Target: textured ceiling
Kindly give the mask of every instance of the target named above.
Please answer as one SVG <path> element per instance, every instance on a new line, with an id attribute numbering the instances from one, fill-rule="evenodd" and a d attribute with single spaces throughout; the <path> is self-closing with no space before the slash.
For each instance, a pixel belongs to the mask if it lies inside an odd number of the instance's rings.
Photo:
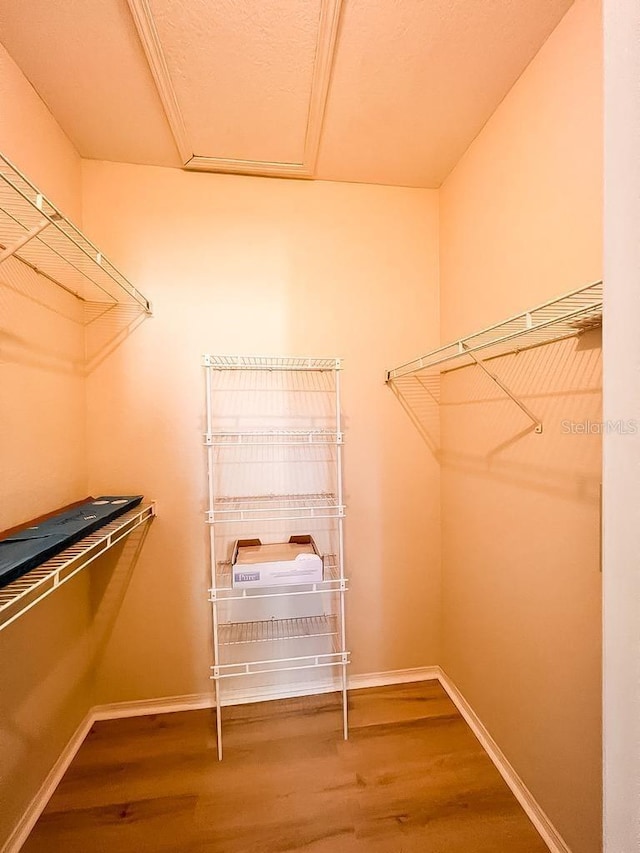
<path id="1" fill-rule="evenodd" d="M 573 0 L 292 0 L 0 0 L 0 39 L 85 158 L 266 174 L 288 174 L 329 179 L 430 187 L 439 185 L 562 17 Z"/>
<path id="2" fill-rule="evenodd" d="M 296 0 L 296 15 L 291 14 L 292 0 L 270 0 L 266 2 L 227 0 L 192 0 L 188 3 L 178 3 L 173 0 L 151 0 L 150 6 L 193 152 L 249 160 L 301 162 L 304 152 L 305 131 L 317 41 L 320 0 Z"/>

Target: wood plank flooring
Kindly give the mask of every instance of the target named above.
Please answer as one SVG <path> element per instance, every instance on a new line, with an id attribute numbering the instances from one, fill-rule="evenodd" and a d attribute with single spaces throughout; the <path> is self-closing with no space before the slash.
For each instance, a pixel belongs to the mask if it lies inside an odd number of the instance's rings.
<path id="1" fill-rule="evenodd" d="M 546 847 L 475 738 L 437 681 L 350 692 L 350 741 L 342 742 L 340 703 L 335 694 L 225 708 L 225 760 L 215 760 L 215 717 L 211 711 L 192 711 L 96 723 L 23 848 L 24 853 L 248 853 L 488 853 L 545 853 Z"/>

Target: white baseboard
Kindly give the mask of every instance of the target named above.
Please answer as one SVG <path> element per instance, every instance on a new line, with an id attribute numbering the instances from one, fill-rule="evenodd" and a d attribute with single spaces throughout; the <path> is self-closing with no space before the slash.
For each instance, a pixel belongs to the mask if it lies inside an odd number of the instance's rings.
<path id="1" fill-rule="evenodd" d="M 114 703 L 95 706 L 92 712 L 94 721 L 116 719 L 155 714 L 209 708 L 215 706 L 213 686 L 210 693 L 181 695 L 154 699 Z M 230 687 L 225 683 L 222 705 L 227 706 L 321 694 L 338 691 L 341 687 L 340 676 L 294 685 L 289 685 L 250 687 Z M 348 690 L 368 688 L 437 679 L 439 675 L 439 667 L 431 666 L 372 673 L 348 674 Z"/>
<path id="2" fill-rule="evenodd" d="M 371 688 L 389 685 L 400 684 L 439 679 L 440 668 L 438 666 L 423 667 L 395 670 L 383 672 L 349 675 L 348 681 L 349 689 Z"/>
<path id="3" fill-rule="evenodd" d="M 234 688 L 225 690 L 222 705 L 232 705 L 289 698 L 335 692 L 341 689 L 341 676 L 334 676 L 326 679 L 290 686 L 248 688 L 242 689 Z M 433 666 L 373 673 L 355 674 L 348 673 L 347 683 L 350 690 L 429 680 L 438 678 L 439 667 Z"/>
<path id="4" fill-rule="evenodd" d="M 382 672 L 349 675 L 348 686 L 350 690 L 430 680 L 438 680 L 472 730 L 552 853 L 572 853 L 470 706 L 440 667 L 431 666 Z M 209 708 L 214 706 L 213 688 L 210 693 L 182 695 L 156 699 L 122 702 L 95 706 L 87 715 L 70 740 L 0 853 L 18 853 L 84 740 L 94 722 L 104 720 Z M 223 704 L 228 705 L 274 700 L 337 691 L 340 687 L 339 678 L 329 681 L 315 682 L 296 687 L 258 688 L 251 690 L 235 690 L 224 699 Z"/>
<path id="5" fill-rule="evenodd" d="M 445 673 L 440 668 L 439 679 L 442 686 L 475 735 L 544 841 L 552 853 L 571 853 L 570 849 L 555 828 L 552 823 L 500 749 L 467 701 Z"/>
<path id="6" fill-rule="evenodd" d="M 190 694 L 143 700 L 137 700 L 104 704 L 94 706 L 91 712 L 93 721 L 111 720 L 142 716 L 210 708 L 214 703 L 210 694 Z"/>
<path id="7" fill-rule="evenodd" d="M 55 790 L 89 732 L 94 720 L 91 710 L 82 721 L 70 739 L 14 829 L 2 848 L 2 853 L 18 853 L 22 847 Z"/>

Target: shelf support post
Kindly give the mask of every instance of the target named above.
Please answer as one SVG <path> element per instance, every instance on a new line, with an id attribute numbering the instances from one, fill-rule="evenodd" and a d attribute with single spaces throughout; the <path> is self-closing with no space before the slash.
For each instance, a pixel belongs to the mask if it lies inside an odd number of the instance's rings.
<path id="1" fill-rule="evenodd" d="M 535 433 L 540 434 L 543 430 L 543 426 L 541 421 L 536 416 L 508 387 L 504 382 L 487 368 L 463 342 L 459 342 L 465 352 L 475 363 L 523 412 L 532 422 L 535 428 Z"/>

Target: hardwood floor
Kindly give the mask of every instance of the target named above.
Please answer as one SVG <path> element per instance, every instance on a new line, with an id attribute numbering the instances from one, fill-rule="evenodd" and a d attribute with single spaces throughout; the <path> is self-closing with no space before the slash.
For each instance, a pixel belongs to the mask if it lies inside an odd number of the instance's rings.
<path id="1" fill-rule="evenodd" d="M 546 847 L 460 715 L 436 681 L 350 692 L 351 722 L 350 741 L 340 740 L 341 711 L 336 695 L 309 697 L 225 709 L 225 761 L 218 763 L 215 752 L 215 720 L 211 711 L 192 711 L 96 723 L 23 848 L 26 853 L 251 853 L 510 853 L 545 853 Z"/>

